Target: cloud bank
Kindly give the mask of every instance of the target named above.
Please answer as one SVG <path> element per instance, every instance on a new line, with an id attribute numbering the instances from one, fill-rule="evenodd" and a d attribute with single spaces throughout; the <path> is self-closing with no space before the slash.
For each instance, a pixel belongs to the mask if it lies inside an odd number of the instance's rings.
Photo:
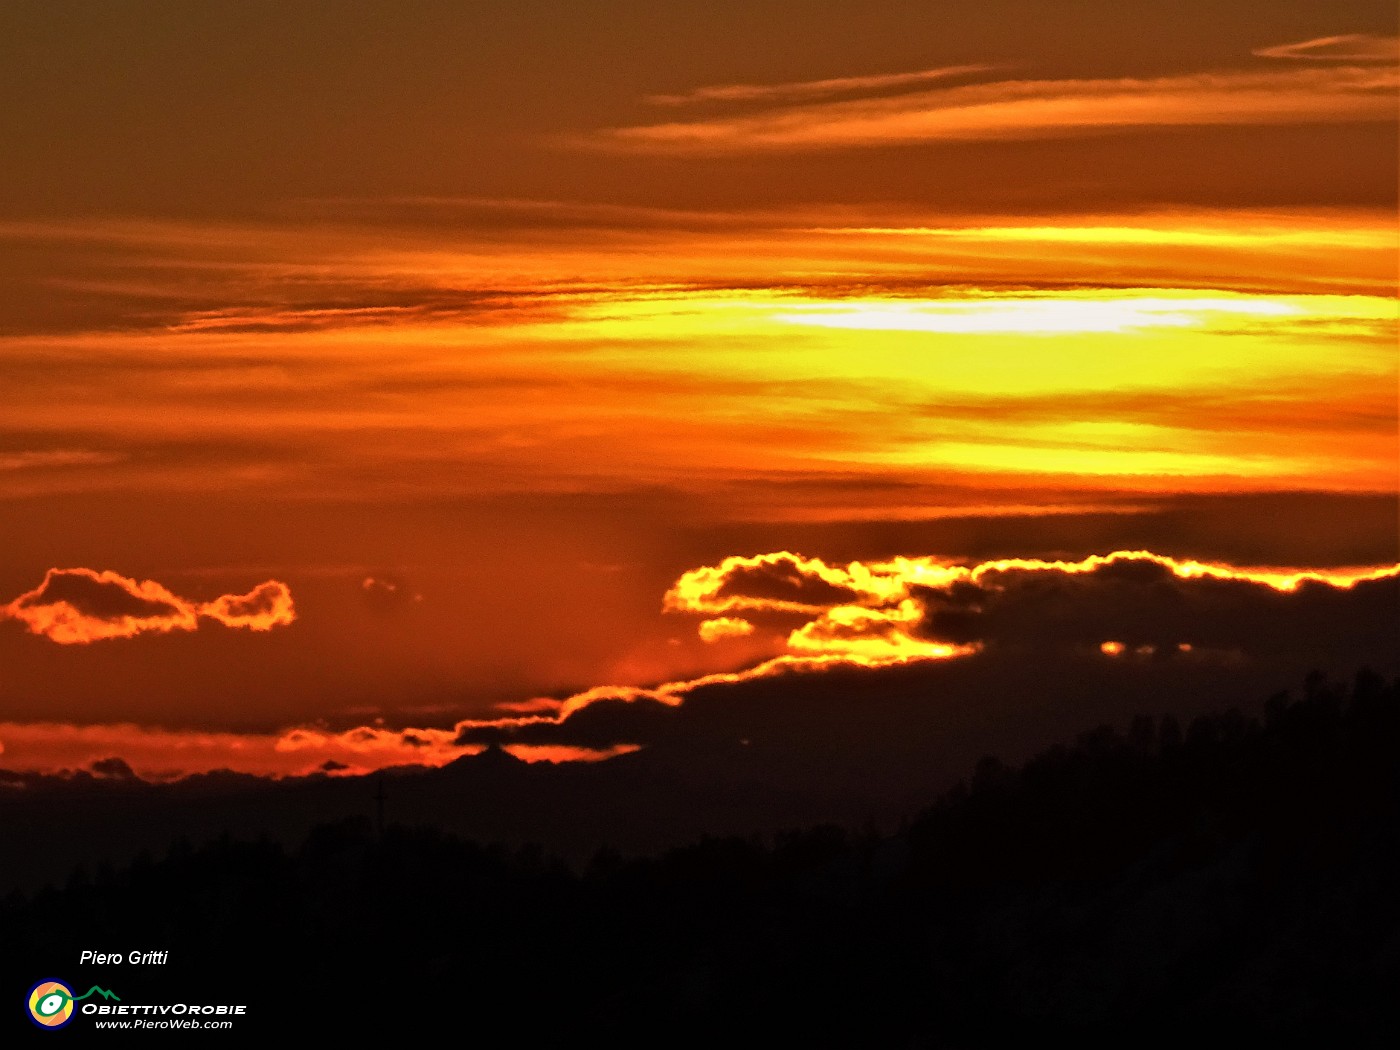
<path id="1" fill-rule="evenodd" d="M 1129 550 L 1068 561 L 1007 558 L 965 564 L 929 556 L 835 563 L 789 551 L 734 556 L 684 572 L 663 598 L 666 612 L 697 617 L 697 631 L 705 642 L 728 641 L 772 654 L 742 668 L 648 686 L 598 686 L 561 699 L 544 697 L 502 705 L 496 715 L 426 728 L 363 725 L 342 730 L 303 725 L 264 735 L 167 730 L 130 725 L 88 726 L 0 724 L 9 764 L 18 769 L 81 768 L 117 755 L 144 777 L 227 767 L 261 774 L 358 773 L 390 765 L 440 766 L 494 744 L 527 761 L 594 761 L 660 745 L 694 757 L 757 740 L 797 770 L 845 761 L 854 776 L 866 753 L 919 761 L 975 723 L 982 728 L 957 746 L 997 747 L 1002 734 L 1032 726 L 1046 739 L 1087 719 L 1113 719 L 1125 703 L 1213 702 L 1217 689 L 1237 689 L 1254 698 L 1272 682 L 1294 682 L 1311 667 L 1390 669 L 1400 593 L 1400 565 L 1323 572 L 1288 568 L 1242 568 Z M 286 592 L 271 581 L 249 593 L 199 605 L 176 597 L 160 585 L 86 570 L 52 570 L 43 586 L 13 602 L 57 641 L 182 628 L 210 615 L 236 626 L 271 623 Z"/>
<path id="2" fill-rule="evenodd" d="M 991 680 L 1008 669 L 1064 664 L 1106 675 L 1113 664 L 1142 664 L 1141 674 L 1164 677 L 1327 657 L 1362 664 L 1388 651 L 1400 602 L 1400 565 L 1327 573 L 1295 569 L 1251 569 L 1173 558 L 1145 551 L 1120 551 L 1073 561 L 998 559 L 967 566 L 926 556 L 839 565 L 785 551 L 734 557 L 684 573 L 664 598 L 667 611 L 711 616 L 743 611 L 751 627 L 764 622 L 769 632 L 786 630 L 783 654 L 745 670 L 642 689 L 597 688 L 560 702 L 553 714 L 459 723 L 458 744 L 521 743 L 604 747 L 674 738 L 677 724 L 682 709 L 694 696 L 716 697 L 726 686 L 771 687 L 800 706 L 802 694 L 822 695 L 821 672 L 856 674 L 934 662 L 975 664 Z M 704 636 L 716 619 L 705 619 L 698 628 Z M 735 714 L 735 734 L 744 720 Z"/>

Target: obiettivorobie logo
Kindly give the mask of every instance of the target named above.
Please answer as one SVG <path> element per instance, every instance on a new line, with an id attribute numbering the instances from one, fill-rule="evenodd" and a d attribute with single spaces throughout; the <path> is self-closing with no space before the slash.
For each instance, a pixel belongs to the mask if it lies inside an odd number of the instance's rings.
<path id="1" fill-rule="evenodd" d="M 27 1000 L 29 1015 L 37 1025 L 47 1028 L 58 1028 L 70 1023 L 75 1012 L 75 1003 L 99 994 L 103 999 L 121 1001 L 113 992 L 94 985 L 82 995 L 74 996 L 66 985 L 56 980 L 46 980 L 38 983 L 30 990 Z"/>
<path id="2" fill-rule="evenodd" d="M 81 995 L 74 995 L 70 986 L 58 980 L 49 979 L 35 984 L 29 992 L 26 1001 L 30 1018 L 36 1025 L 51 1029 L 64 1027 L 78 1014 L 89 1016 L 97 1028 L 231 1028 L 234 1024 L 233 1018 L 245 1016 L 248 1010 L 247 1004 L 237 1004 L 185 1001 L 158 1003 L 125 1002 L 111 990 L 94 985 Z"/>

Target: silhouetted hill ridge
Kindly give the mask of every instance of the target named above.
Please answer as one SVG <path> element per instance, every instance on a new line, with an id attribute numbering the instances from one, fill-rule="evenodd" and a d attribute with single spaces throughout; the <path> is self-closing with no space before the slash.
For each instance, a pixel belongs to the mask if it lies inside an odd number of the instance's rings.
<path id="1" fill-rule="evenodd" d="M 1192 720 L 1136 718 L 1124 731 L 1099 726 L 1014 768 L 988 756 L 970 777 L 891 835 L 826 825 L 769 837 L 709 837 L 647 857 L 601 849 L 582 869 L 533 846 L 484 845 L 426 827 L 390 826 L 381 839 L 365 816 L 318 826 L 293 850 L 271 840 L 175 844 L 160 861 L 147 855 L 123 870 L 78 871 L 63 888 L 7 899 L 0 913 L 16 958 L 41 959 L 57 944 L 168 944 L 201 980 L 227 981 L 268 1017 L 282 1015 L 276 990 L 291 980 L 305 997 L 334 1000 L 343 986 L 376 990 L 355 1008 L 356 1024 L 392 1023 L 391 990 L 411 986 L 424 1003 L 452 1004 L 469 988 L 474 1006 L 528 1019 L 537 1045 L 555 1045 L 575 1030 L 629 1020 L 620 1042 L 646 1030 L 722 1034 L 738 1024 L 830 1045 L 1000 1046 L 1025 1037 L 1122 1038 L 1142 1046 L 1213 1034 L 1325 1045 L 1381 1045 L 1390 1033 L 1400 960 L 1400 685 L 1363 672 L 1348 689 L 1311 677 L 1300 700 L 1272 697 L 1259 720 L 1232 711 Z"/>

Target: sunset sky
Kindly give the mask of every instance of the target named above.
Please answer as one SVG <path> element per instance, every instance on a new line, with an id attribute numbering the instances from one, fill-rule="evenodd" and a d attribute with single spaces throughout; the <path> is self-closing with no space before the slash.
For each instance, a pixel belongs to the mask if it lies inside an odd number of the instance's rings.
<path id="1" fill-rule="evenodd" d="M 150 778 L 225 767 L 273 775 L 447 760 L 501 736 L 522 758 L 603 758 L 644 741 L 549 736 L 594 699 L 684 705 L 687 693 L 769 675 L 948 661 L 1035 635 L 1109 659 L 1251 653 L 1250 616 L 1394 578 L 1397 560 L 1397 14 L 1392 0 L 1194 0 L 1130 6 L 1101 0 L 761 0 L 703 5 L 644 2 L 44 3 L 0 7 L 0 768 L 53 772 L 116 756 Z M 1132 580 L 1240 618 L 1237 638 L 1217 622 L 1137 615 Z M 1118 615 L 1076 619 L 1035 597 L 1046 585 Z"/>

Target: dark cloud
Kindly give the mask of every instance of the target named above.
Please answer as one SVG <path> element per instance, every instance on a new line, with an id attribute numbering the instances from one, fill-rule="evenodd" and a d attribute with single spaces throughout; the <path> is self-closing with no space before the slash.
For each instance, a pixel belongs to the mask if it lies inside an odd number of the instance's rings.
<path id="1" fill-rule="evenodd" d="M 714 567 L 704 567 L 684 573 L 665 597 L 664 604 L 668 610 L 713 613 L 762 609 L 773 611 L 813 613 L 828 607 L 860 601 L 863 595 L 845 571 L 786 551 L 752 556 L 730 556 Z"/>
<path id="2" fill-rule="evenodd" d="M 836 561 L 881 559 L 914 550 L 937 550 L 959 560 L 980 561 L 1006 557 L 1077 558 L 1105 550 L 1144 550 L 1242 565 L 1274 564 L 1324 567 L 1380 564 L 1397 560 L 1400 531 L 1400 502 L 1390 493 L 1275 492 L 1207 494 L 1186 492 L 1172 495 L 1037 488 L 984 488 L 929 484 L 916 493 L 877 491 L 877 497 L 894 506 L 926 505 L 928 515 L 904 520 L 871 518 L 841 521 L 757 521 L 693 529 L 692 546 L 696 562 L 719 557 L 731 550 L 820 550 Z M 842 478 L 783 479 L 766 477 L 754 482 L 754 491 L 777 489 L 785 506 L 810 498 L 806 488 L 824 502 L 833 502 Z M 1034 512 L 989 514 L 946 509 L 997 504 L 1008 506 L 1038 505 Z M 880 481 L 895 490 L 895 478 Z"/>
<path id="3" fill-rule="evenodd" d="M 563 743 L 575 747 L 603 749 L 619 744 L 662 739 L 677 725 L 676 707 L 650 698 L 625 699 L 620 697 L 597 700 L 577 710 L 566 719 L 567 729 L 552 721 L 528 722 L 520 725 L 502 724 L 463 725 L 455 742 L 459 745 L 497 745 L 514 744 L 547 745 Z"/>
<path id="4" fill-rule="evenodd" d="M 16 600 L 15 610 L 30 610 L 39 607 L 63 603 L 71 606 L 80 616 L 103 620 L 117 620 L 126 617 L 142 620 L 177 619 L 186 613 L 184 605 L 172 596 L 168 599 L 159 596 L 161 591 L 155 588 L 139 589 L 135 582 L 108 574 L 94 574 L 84 570 L 51 570 L 38 589 Z"/>
<path id="5" fill-rule="evenodd" d="M 119 757 L 109 757 L 91 763 L 90 768 L 95 775 L 106 778 L 128 780 L 137 779 L 135 772 L 126 761 Z"/>
<path id="6" fill-rule="evenodd" d="M 1107 640 L 1168 653 L 1181 647 L 1229 649 L 1259 656 L 1284 650 L 1348 652 L 1382 648 L 1400 620 L 1400 576 L 1358 581 L 1350 589 L 1305 579 L 1291 592 L 1249 579 L 1181 578 L 1160 562 L 1145 557 L 1118 559 L 1081 574 L 1018 570 L 985 574 L 977 582 L 961 581 L 948 588 L 910 588 L 926 611 L 917 633 L 926 638 L 961 643 L 1097 646 Z"/>
<path id="7" fill-rule="evenodd" d="M 742 598 L 815 606 L 836 605 L 858 600 L 857 592 L 849 588 L 831 584 L 805 569 L 795 557 L 783 556 L 776 559 L 733 571 L 715 594 L 719 599 Z"/>

